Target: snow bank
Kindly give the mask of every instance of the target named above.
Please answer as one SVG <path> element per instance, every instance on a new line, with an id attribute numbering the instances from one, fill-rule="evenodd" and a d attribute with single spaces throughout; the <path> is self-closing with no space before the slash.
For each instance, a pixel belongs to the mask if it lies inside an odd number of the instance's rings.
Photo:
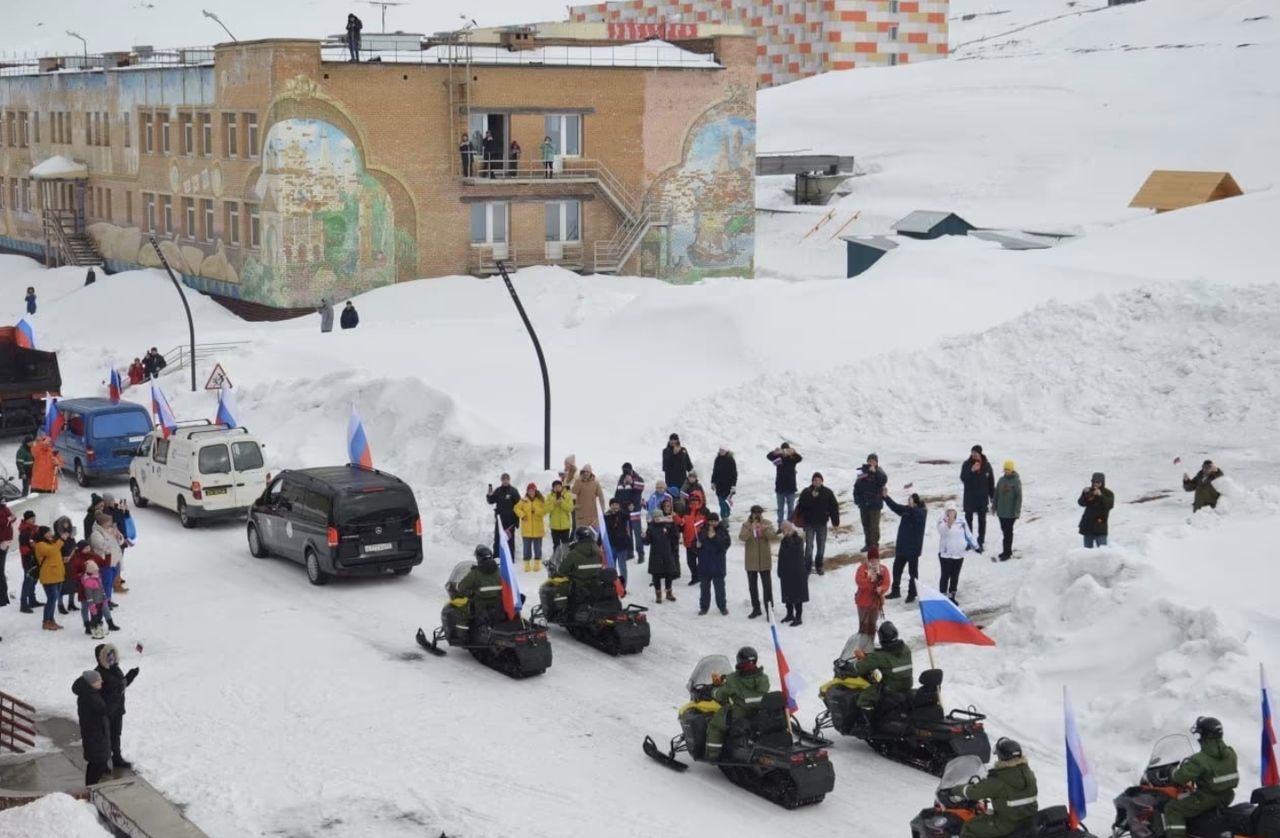
<path id="1" fill-rule="evenodd" d="M 112 834 L 101 825 L 95 808 L 89 803 L 77 800 L 65 794 L 53 793 L 20 807 L 0 811 L 0 832 L 9 838 L 89 838 L 102 838 Z"/>

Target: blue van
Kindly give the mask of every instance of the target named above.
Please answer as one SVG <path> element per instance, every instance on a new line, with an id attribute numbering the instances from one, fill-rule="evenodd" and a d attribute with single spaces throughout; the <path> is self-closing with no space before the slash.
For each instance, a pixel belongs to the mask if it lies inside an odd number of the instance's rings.
<path id="1" fill-rule="evenodd" d="M 141 442 L 154 427 L 149 411 L 141 405 L 123 400 L 114 404 L 108 398 L 92 397 L 60 400 L 57 407 L 64 420 L 64 428 L 54 446 L 62 458 L 64 470 L 72 470 L 79 485 L 87 487 L 95 477 L 126 473 Z"/>

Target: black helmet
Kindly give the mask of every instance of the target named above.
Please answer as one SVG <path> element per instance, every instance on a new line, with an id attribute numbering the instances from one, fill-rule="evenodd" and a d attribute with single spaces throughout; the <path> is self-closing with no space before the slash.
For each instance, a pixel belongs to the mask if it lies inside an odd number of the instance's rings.
<path id="1" fill-rule="evenodd" d="M 575 541 L 586 541 L 595 542 L 597 538 L 596 532 L 591 527 L 585 526 L 580 526 L 575 531 L 574 535 Z"/>
<path id="2" fill-rule="evenodd" d="M 742 669 L 745 665 L 749 664 L 751 668 L 755 668 L 758 661 L 758 653 L 753 647 L 745 646 L 739 649 L 736 656 L 736 665 L 738 669 Z"/>
<path id="3" fill-rule="evenodd" d="M 1191 731 L 1199 738 L 1221 739 L 1224 735 L 1222 723 L 1217 719 L 1212 717 L 1198 717 Z"/>
<path id="4" fill-rule="evenodd" d="M 999 760 L 1008 760 L 1018 758 L 1022 756 L 1022 750 L 1020 744 L 1016 741 L 1006 737 L 1001 737 L 996 744 L 996 753 Z"/>
<path id="5" fill-rule="evenodd" d="M 898 631 L 893 623 L 889 621 L 886 621 L 880 625 L 878 632 L 878 639 L 882 647 L 898 640 L 899 636 Z"/>
<path id="6" fill-rule="evenodd" d="M 474 551 L 474 558 L 478 561 L 495 558 L 491 548 L 485 545 L 477 545 Z"/>

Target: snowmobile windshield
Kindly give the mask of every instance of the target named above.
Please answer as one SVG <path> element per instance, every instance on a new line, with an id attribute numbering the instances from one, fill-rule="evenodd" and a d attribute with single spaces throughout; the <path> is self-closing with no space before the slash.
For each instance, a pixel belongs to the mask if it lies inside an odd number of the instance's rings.
<path id="1" fill-rule="evenodd" d="M 938 789 L 948 789 L 973 782 L 975 778 L 982 779 L 986 773 L 985 765 L 977 755 L 966 755 L 954 758 L 947 763 L 938 785 Z"/>
<path id="2" fill-rule="evenodd" d="M 1195 749 L 1189 736 L 1185 734 L 1173 734 L 1156 741 L 1147 764 L 1147 773 L 1162 767 L 1176 766 L 1195 753 Z"/>
<path id="3" fill-rule="evenodd" d="M 567 546 L 562 543 L 556 547 L 551 555 L 545 562 L 545 567 L 550 577 L 558 575 L 560 566 L 564 559 L 567 552 Z"/>
<path id="4" fill-rule="evenodd" d="M 733 672 L 733 665 L 725 655 L 709 655 L 699 661 L 686 684 L 687 691 L 692 695 L 695 687 L 712 684 L 712 675 L 727 675 Z"/>
<path id="5" fill-rule="evenodd" d="M 860 645 L 860 635 L 855 633 L 848 639 L 841 652 L 839 658 L 841 660 L 849 660 L 854 658 L 854 652 Z"/>
<path id="6" fill-rule="evenodd" d="M 475 563 L 469 561 L 463 561 L 456 564 L 449 576 L 446 585 L 446 590 L 452 597 L 457 586 L 468 573 Z"/>

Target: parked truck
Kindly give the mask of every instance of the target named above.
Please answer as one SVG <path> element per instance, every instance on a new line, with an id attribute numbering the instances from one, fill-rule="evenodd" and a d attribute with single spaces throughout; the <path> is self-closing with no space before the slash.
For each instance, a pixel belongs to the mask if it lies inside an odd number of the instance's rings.
<path id="1" fill-rule="evenodd" d="M 0 436 L 15 436 L 34 432 L 42 423 L 46 409 L 46 397 L 59 395 L 61 383 L 60 370 L 56 353 L 24 347 L 18 344 L 17 329 L 11 326 L 0 327 Z"/>

